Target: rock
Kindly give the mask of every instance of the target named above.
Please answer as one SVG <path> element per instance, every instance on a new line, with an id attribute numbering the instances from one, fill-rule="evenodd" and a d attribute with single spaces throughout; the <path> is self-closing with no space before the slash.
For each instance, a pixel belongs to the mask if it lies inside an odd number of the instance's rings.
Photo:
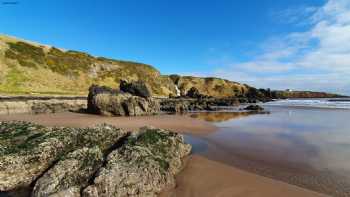
<path id="1" fill-rule="evenodd" d="M 128 134 L 126 131 L 107 125 L 102 125 L 92 128 L 74 128 L 56 127 L 52 128 L 24 122 L 0 122 L 0 191 L 8 191 L 16 188 L 28 186 L 31 183 L 63 156 L 72 151 L 84 147 L 89 147 L 98 146 L 103 152 Z"/>
<path id="2" fill-rule="evenodd" d="M 200 94 L 199 90 L 197 88 L 193 87 L 187 92 L 186 96 L 192 98 L 201 98 L 205 96 L 201 94 Z"/>
<path id="3" fill-rule="evenodd" d="M 61 195 L 74 197 L 76 196 L 80 196 L 80 190 L 88 185 L 88 182 L 98 168 L 101 167 L 103 159 L 103 155 L 101 151 L 98 146 L 91 148 L 84 148 L 76 150 L 66 156 L 50 169 L 41 177 L 37 181 L 34 187 L 32 195 L 34 197 L 42 197 L 54 195 Z"/>
<path id="4" fill-rule="evenodd" d="M 92 86 L 89 90 L 88 103 L 88 107 L 87 111 L 91 113 L 99 114 L 103 115 L 126 116 L 150 115 L 152 114 L 159 113 L 160 109 L 160 106 L 158 101 L 152 98 L 145 98 L 137 96 L 134 96 L 128 93 L 124 93 L 114 90 L 102 87 L 96 86 Z"/>
<path id="5" fill-rule="evenodd" d="M 161 111 L 173 113 L 181 113 L 189 111 L 212 111 L 217 110 L 217 106 L 236 106 L 240 103 L 239 102 L 237 98 L 209 98 L 205 97 L 207 98 L 196 99 L 176 98 L 170 99 L 165 99 L 161 100 L 160 104 L 161 108 L 160 107 Z"/>
<path id="6" fill-rule="evenodd" d="M 34 197 L 48 196 L 52 197 L 109 196 L 155 196 L 163 189 L 175 186 L 175 176 L 183 167 L 182 159 L 191 152 L 191 146 L 184 143 L 183 136 L 166 130 L 151 128 L 142 128 L 139 132 L 129 133 L 106 124 L 84 129 L 63 127 L 52 128 L 24 122 L 0 122 L 0 189 L 4 195 L 11 194 L 22 194 L 26 196 L 30 193 Z M 34 186 L 32 192 L 30 186 Z"/>
<path id="7" fill-rule="evenodd" d="M 258 105 L 250 105 L 246 107 L 245 106 L 244 110 L 257 111 L 263 111 L 264 109 L 264 108 Z"/>
<path id="8" fill-rule="evenodd" d="M 147 115 L 159 113 L 160 109 L 159 102 L 153 99 L 149 98 L 145 99 L 140 97 L 132 96 L 122 103 L 126 115 L 130 116 Z"/>
<path id="9" fill-rule="evenodd" d="M 135 96 L 137 96 L 145 98 L 151 97 L 151 95 L 150 91 L 147 87 L 144 82 L 140 81 L 137 81 L 128 83 L 128 82 L 124 80 L 120 80 L 120 89 L 121 91 L 129 93 Z"/>
<path id="10" fill-rule="evenodd" d="M 89 87 L 89 92 L 87 100 L 87 111 L 91 113 L 99 113 L 99 109 L 96 102 L 95 97 L 100 94 L 116 95 L 117 94 L 117 90 L 104 86 L 93 85 Z"/>
<path id="11" fill-rule="evenodd" d="M 50 113 L 54 113 L 68 111 L 76 111 L 82 108 L 86 108 L 86 98 L 70 98 L 72 99 L 50 97 L 46 99 L 37 98 L 33 97 L 27 97 L 13 96 L 8 99 L 4 100 L 0 100 L 0 115 L 19 114 L 25 114 L 23 113 L 29 114 Z"/>
<path id="12" fill-rule="evenodd" d="M 45 113 L 55 113 L 69 111 L 77 111 L 81 109 L 86 107 L 86 103 L 79 102 L 75 101 L 57 101 L 53 100 L 52 102 L 34 102 L 31 108 L 32 113 L 36 114 Z"/>
<path id="13" fill-rule="evenodd" d="M 144 196 L 156 196 L 162 189 L 175 186 L 175 180 L 174 175 L 180 171 L 182 167 L 182 158 L 190 153 L 191 146 L 184 143 L 183 136 L 165 130 L 149 128 L 144 128 L 138 135 L 130 136 L 127 142 L 121 147 L 108 155 L 106 166 L 100 169 L 97 176 L 94 180 L 93 184 L 87 187 L 82 193 L 84 197 L 101 196 L 129 197 Z"/>

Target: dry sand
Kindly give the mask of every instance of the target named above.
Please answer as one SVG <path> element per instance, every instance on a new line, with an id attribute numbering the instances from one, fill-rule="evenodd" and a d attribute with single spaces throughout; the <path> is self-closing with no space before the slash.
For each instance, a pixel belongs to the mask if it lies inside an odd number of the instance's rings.
<path id="1" fill-rule="evenodd" d="M 162 193 L 161 197 L 218 197 L 312 197 L 324 196 L 324 195 L 285 183 L 240 170 L 234 167 L 210 160 L 198 155 L 193 155 L 188 158 L 186 168 L 177 176 L 177 187 L 169 191 Z M 0 115 L 0 121 L 16 120 L 29 121 L 48 126 L 60 126 L 83 127 L 92 126 L 96 124 L 105 123 L 112 124 L 118 127 L 132 130 L 144 126 L 152 126 L 195 135 L 204 135 L 211 132 L 215 132 L 216 127 L 208 122 L 187 116 L 171 115 L 148 116 L 132 117 L 105 117 L 94 115 L 71 113 L 59 113 L 53 114 L 28 115 L 30 114 L 4 115 Z"/>

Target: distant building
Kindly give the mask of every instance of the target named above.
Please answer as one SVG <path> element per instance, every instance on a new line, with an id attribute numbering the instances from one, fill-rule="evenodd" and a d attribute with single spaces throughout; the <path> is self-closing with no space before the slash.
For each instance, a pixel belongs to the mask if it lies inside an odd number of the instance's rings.
<path id="1" fill-rule="evenodd" d="M 287 89 L 284 91 L 291 92 L 293 91 L 291 89 Z"/>

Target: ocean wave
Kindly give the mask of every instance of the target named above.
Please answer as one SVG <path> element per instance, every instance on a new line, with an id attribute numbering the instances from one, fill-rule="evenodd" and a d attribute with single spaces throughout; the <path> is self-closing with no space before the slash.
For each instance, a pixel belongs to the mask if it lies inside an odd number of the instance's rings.
<path id="1" fill-rule="evenodd" d="M 350 109 L 350 101 L 348 100 L 344 100 L 338 99 L 340 100 L 324 99 L 284 99 L 282 100 L 278 100 L 266 103 L 263 105 L 276 106 L 288 106 L 307 107 L 327 108 L 342 109 Z"/>

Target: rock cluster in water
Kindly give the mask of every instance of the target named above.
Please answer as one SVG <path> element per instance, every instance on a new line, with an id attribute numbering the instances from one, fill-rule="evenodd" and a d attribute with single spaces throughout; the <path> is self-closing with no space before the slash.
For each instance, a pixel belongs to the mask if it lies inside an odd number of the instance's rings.
<path id="1" fill-rule="evenodd" d="M 253 111 L 262 111 L 265 109 L 259 105 L 250 105 L 246 107 L 245 106 L 244 110 Z"/>
<path id="2" fill-rule="evenodd" d="M 166 187 L 175 186 L 174 176 L 182 167 L 182 158 L 190 153 L 191 147 L 185 143 L 181 135 L 164 130 L 152 128 L 143 128 L 139 132 L 131 133 L 110 125 L 105 124 L 90 128 L 47 127 L 25 122 L 0 122 L 0 192 L 14 192 L 25 187 L 29 188 L 33 197 L 46 196 L 154 196 Z"/>

